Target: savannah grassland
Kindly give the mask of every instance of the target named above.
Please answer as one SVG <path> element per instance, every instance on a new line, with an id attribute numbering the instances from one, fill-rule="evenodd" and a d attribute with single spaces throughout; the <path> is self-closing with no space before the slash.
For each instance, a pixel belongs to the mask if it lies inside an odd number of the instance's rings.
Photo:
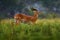
<path id="1" fill-rule="evenodd" d="M 35 22 L 37 23 L 32 25 L 33 24 L 26 24 L 22 23 L 18 25 L 15 25 L 13 21 L 15 21 L 13 19 L 9 20 L 10 19 L 4 19 L 6 20 L 1 20 L 0 23 L 0 40 L 60 40 L 60 19 L 39 19 Z"/>

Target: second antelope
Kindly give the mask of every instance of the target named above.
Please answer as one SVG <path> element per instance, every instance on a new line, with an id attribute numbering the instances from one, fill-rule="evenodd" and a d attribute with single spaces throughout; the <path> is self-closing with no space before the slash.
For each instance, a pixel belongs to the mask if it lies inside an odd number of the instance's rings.
<path id="1" fill-rule="evenodd" d="M 33 11 L 34 15 L 33 16 L 29 16 L 24 14 L 16 14 L 15 13 L 14 18 L 16 22 L 16 24 L 18 24 L 22 21 L 28 23 L 26 22 L 30 23 L 28 22 L 35 23 L 38 18 L 38 15 L 39 13 L 37 9 L 32 8 L 31 10 Z"/>

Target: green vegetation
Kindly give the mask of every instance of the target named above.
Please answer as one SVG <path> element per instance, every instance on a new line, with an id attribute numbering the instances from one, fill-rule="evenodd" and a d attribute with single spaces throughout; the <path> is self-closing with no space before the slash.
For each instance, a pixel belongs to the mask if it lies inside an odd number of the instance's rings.
<path id="1" fill-rule="evenodd" d="M 9 21 L 5 20 L 2 20 L 0 23 L 0 40 L 60 40 L 60 20 L 59 22 L 60 19 L 49 19 L 51 20 L 47 19 L 40 19 L 42 20 L 37 20 L 37 23 L 36 21 L 37 24 L 27 24 L 21 23 L 20 25 L 16 25 L 12 23 L 14 22 L 7 20 Z M 5 21 L 5 22 L 4 23 L 4 21 Z"/>

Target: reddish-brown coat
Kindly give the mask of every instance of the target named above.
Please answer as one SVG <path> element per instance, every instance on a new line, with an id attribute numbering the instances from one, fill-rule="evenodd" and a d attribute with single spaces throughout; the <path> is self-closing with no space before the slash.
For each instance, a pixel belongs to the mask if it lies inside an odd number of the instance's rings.
<path id="1" fill-rule="evenodd" d="M 38 18 L 38 11 L 34 10 L 33 9 L 34 14 L 35 15 L 31 16 L 23 14 L 16 14 L 14 15 L 14 19 L 15 19 L 17 24 L 21 22 L 22 21 L 26 22 L 30 22 L 35 23 L 35 22 Z"/>

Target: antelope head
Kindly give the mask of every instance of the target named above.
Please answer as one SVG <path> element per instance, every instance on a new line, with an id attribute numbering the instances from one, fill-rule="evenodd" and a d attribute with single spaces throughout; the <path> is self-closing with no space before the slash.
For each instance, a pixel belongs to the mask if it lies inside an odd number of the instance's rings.
<path id="1" fill-rule="evenodd" d="M 34 17 L 38 17 L 39 12 L 38 11 L 38 10 L 34 8 L 30 9 L 33 11 L 34 15 Z"/>

